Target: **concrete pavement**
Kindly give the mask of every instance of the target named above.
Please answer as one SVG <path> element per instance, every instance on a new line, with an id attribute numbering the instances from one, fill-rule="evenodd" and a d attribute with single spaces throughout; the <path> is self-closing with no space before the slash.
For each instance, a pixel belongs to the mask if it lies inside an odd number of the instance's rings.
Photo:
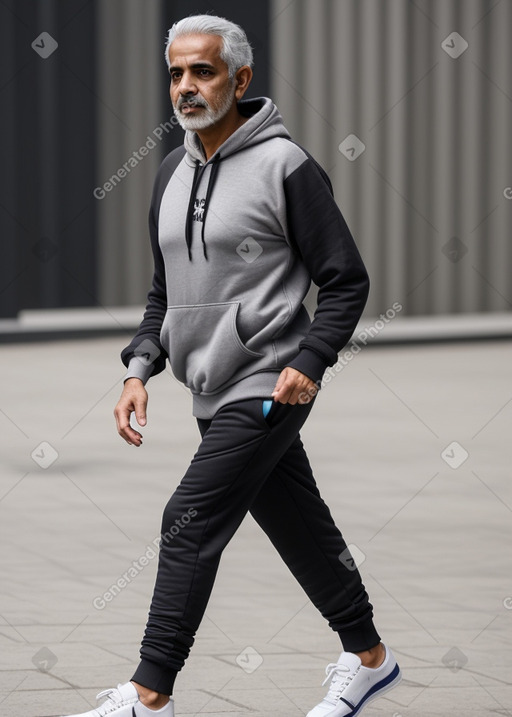
<path id="1" fill-rule="evenodd" d="M 320 488 L 359 563 L 375 609 L 378 628 L 397 656 L 405 673 L 402 685 L 367 709 L 365 716 L 426 717 L 512 714 L 512 530 L 510 342 L 365 348 L 325 388 L 303 433 Z M 116 435 L 112 411 L 120 391 L 123 370 L 117 355 L 127 341 L 120 338 L 3 346 L 0 352 L 2 387 L 0 402 L 2 473 L 0 479 L 1 572 L 0 633 L 0 717 L 51 717 L 91 709 L 96 692 L 129 679 L 137 659 L 156 568 L 153 541 L 157 538 L 162 508 L 186 468 L 199 440 L 186 391 L 167 373 L 149 381 L 149 421 L 142 449 L 126 446 Z M 252 519 L 247 518 L 224 554 L 214 591 L 190 658 L 175 686 L 176 714 L 241 717 L 303 715 L 321 698 L 325 664 L 337 658 L 339 641 L 316 612 Z"/>

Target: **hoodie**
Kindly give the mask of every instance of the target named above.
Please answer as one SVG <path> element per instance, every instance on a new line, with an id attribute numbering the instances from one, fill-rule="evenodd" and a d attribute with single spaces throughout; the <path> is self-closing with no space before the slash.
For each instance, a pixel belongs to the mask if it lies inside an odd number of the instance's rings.
<path id="1" fill-rule="evenodd" d="M 367 273 L 349 230 L 333 198 L 331 183 L 323 170 L 305 150 L 292 141 L 274 104 L 268 97 L 239 101 L 239 111 L 248 118 L 219 148 L 207 162 L 197 133 L 186 131 L 184 145 L 166 156 L 156 177 L 148 220 L 154 261 L 154 274 L 146 310 L 137 334 L 120 356 L 129 370 L 124 378 L 138 377 L 144 382 L 164 369 L 168 357 L 174 376 L 188 387 L 193 395 L 193 414 L 199 418 L 211 418 L 225 403 L 252 398 L 269 398 L 282 369 L 289 365 L 319 383 L 327 366 L 337 363 L 338 353 L 350 339 L 366 303 L 369 285 Z M 317 307 L 312 320 L 302 304 L 312 281 L 318 286 Z"/>

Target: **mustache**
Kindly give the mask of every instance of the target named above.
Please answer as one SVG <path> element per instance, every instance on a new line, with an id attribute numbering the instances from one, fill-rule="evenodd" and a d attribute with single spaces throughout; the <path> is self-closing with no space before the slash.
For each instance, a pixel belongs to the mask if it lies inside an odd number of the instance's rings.
<path id="1" fill-rule="evenodd" d="M 181 96 L 177 103 L 177 109 L 181 109 L 185 105 L 193 107 L 201 107 L 208 108 L 209 106 L 205 99 L 197 96 L 189 97 L 185 96 Z"/>

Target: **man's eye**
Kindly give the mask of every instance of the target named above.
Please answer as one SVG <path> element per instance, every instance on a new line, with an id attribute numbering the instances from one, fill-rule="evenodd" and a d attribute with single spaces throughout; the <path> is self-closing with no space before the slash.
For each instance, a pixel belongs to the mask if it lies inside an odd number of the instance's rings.
<path id="1" fill-rule="evenodd" d="M 208 76 L 212 74 L 210 70 L 205 69 L 202 69 L 198 71 L 201 76 Z"/>
<path id="2" fill-rule="evenodd" d="M 182 73 L 174 72 L 172 73 L 170 73 L 171 80 L 174 81 L 178 80 L 180 78 L 181 74 Z"/>

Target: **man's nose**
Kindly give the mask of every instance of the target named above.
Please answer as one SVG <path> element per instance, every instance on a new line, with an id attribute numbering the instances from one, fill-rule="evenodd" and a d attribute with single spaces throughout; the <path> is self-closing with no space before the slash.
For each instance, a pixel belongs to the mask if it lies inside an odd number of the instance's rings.
<path id="1" fill-rule="evenodd" d="M 197 93 L 197 87 L 191 74 L 185 72 L 182 76 L 180 84 L 179 89 L 181 95 L 189 95 Z"/>

